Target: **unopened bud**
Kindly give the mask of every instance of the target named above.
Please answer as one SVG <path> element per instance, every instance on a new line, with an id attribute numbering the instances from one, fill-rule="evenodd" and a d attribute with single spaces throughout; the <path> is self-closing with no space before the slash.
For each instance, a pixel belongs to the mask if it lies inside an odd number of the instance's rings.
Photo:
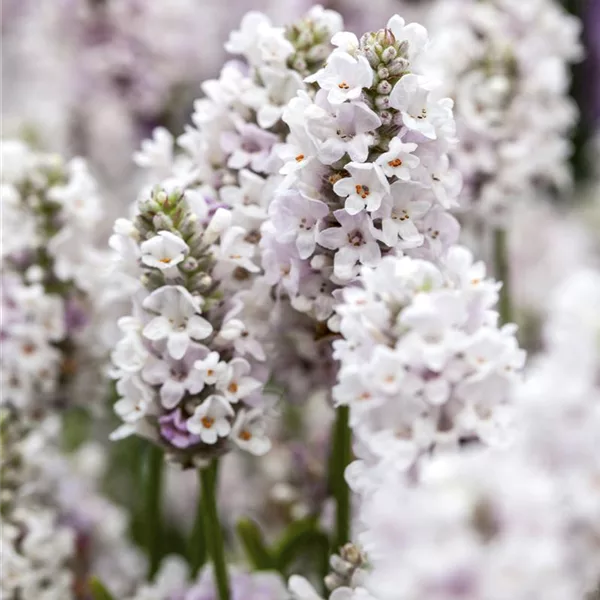
<path id="1" fill-rule="evenodd" d="M 301 56 L 297 56 L 293 61 L 292 65 L 293 69 L 301 73 L 304 72 L 307 68 L 307 64 L 305 59 Z"/>
<path id="2" fill-rule="evenodd" d="M 377 75 L 381 81 L 382 80 L 388 79 L 389 75 L 389 73 L 388 69 L 384 66 L 380 66 L 377 71 Z"/>
<path id="3" fill-rule="evenodd" d="M 397 57 L 397 53 L 396 49 L 392 46 L 388 46 L 381 54 L 381 59 L 383 63 L 387 64 L 395 58 Z"/>
<path id="4" fill-rule="evenodd" d="M 351 543 L 346 543 L 342 548 L 340 552 L 342 559 L 350 563 L 356 567 L 362 565 L 363 561 L 362 555 L 358 547 Z"/>
<path id="5" fill-rule="evenodd" d="M 195 271 L 198 267 L 198 262 L 194 257 L 190 256 L 189 256 L 181 263 L 180 267 L 184 272 L 189 273 Z"/>
<path id="6" fill-rule="evenodd" d="M 323 44 L 319 44 L 314 46 L 308 51 L 307 56 L 308 60 L 312 62 L 318 62 L 326 60 L 330 53 L 330 49 L 327 45 Z"/>
<path id="7" fill-rule="evenodd" d="M 330 558 L 330 565 L 334 572 L 338 574 L 343 577 L 345 577 L 351 573 L 354 568 L 352 564 L 346 561 L 339 556 L 334 554 Z"/>
<path id="8" fill-rule="evenodd" d="M 372 68 L 377 68 L 381 61 L 379 57 L 372 46 L 366 46 L 364 49 L 364 54 Z"/>
<path id="9" fill-rule="evenodd" d="M 406 57 L 408 52 L 409 47 L 409 43 L 408 40 L 404 40 L 399 43 L 398 48 L 398 55 L 402 57 Z"/>
<path id="10" fill-rule="evenodd" d="M 159 213 L 154 216 L 152 221 L 154 227 L 156 231 L 163 231 L 161 230 L 171 231 L 173 228 L 173 222 L 170 217 L 163 213 Z"/>
<path id="11" fill-rule="evenodd" d="M 324 581 L 326 586 L 328 590 L 332 591 L 343 586 L 344 582 L 339 576 L 334 573 L 330 573 L 325 577 Z"/>
<path id="12" fill-rule="evenodd" d="M 378 94 L 384 95 L 388 95 L 390 94 L 392 90 L 392 86 L 389 81 L 383 80 L 378 83 L 376 90 Z"/>
<path id="13" fill-rule="evenodd" d="M 213 279 L 206 273 L 199 273 L 192 278 L 190 282 L 190 288 L 196 292 L 202 294 L 209 290 L 213 284 Z"/>
<path id="14" fill-rule="evenodd" d="M 383 110 L 388 109 L 390 106 L 390 101 L 389 96 L 377 96 L 375 100 L 375 104 L 378 109 Z"/>
<path id="15" fill-rule="evenodd" d="M 390 75 L 395 76 L 400 75 L 406 71 L 410 63 L 404 58 L 400 57 L 396 57 L 387 65 Z"/>

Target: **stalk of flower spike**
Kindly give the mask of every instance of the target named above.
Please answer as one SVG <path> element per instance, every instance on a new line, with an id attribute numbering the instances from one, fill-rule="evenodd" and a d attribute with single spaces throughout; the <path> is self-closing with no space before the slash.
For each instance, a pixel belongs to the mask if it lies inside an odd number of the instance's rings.
<path id="1" fill-rule="evenodd" d="M 146 549 L 149 560 L 148 574 L 150 578 L 154 577 L 159 569 L 161 557 L 162 526 L 161 509 L 161 501 L 163 494 L 163 469 L 164 459 L 161 449 L 150 445 L 147 449 L 147 457 L 144 476 L 145 482 L 142 498 L 144 503 L 144 521 L 146 537 Z"/>
<path id="2" fill-rule="evenodd" d="M 122 319 L 120 323 L 124 335 L 112 355 L 119 399 L 114 410 L 126 423 L 114 433 L 115 438 L 136 433 L 152 440 L 163 448 L 169 457 L 187 467 L 204 462 L 236 446 L 258 455 L 265 453 L 271 444 L 265 434 L 264 403 L 260 390 L 262 374 L 257 365 L 265 358 L 262 348 L 244 315 L 243 297 L 235 292 L 237 273 L 256 271 L 252 258 L 253 247 L 244 240 L 245 230 L 230 224 L 230 213 L 220 208 L 204 223 L 189 207 L 187 192 L 155 190 L 149 199 L 142 201 L 135 223 L 119 220 L 112 243 L 139 279 L 139 289 L 134 302 L 134 316 Z"/>
<path id="3" fill-rule="evenodd" d="M 316 86 L 316 93 L 299 92 L 284 111 L 283 118 L 291 130 L 286 145 L 278 151 L 284 162 L 281 171 L 286 177 L 269 208 L 270 219 L 262 228 L 262 248 L 267 281 L 276 287 L 278 295 L 288 296 L 293 307 L 324 323 L 331 317 L 334 305 L 334 291 L 353 282 L 361 265 L 376 265 L 384 254 L 412 251 L 436 260 L 458 232 L 458 224 L 445 210 L 454 204 L 459 182 L 448 166 L 447 150 L 453 139 L 452 101 L 439 97 L 418 73 L 417 62 L 427 40 L 427 32 L 418 25 L 406 25 L 398 15 L 390 20 L 386 29 L 364 35 L 360 41 L 351 33 L 337 33 L 331 40 L 336 47 L 323 68 L 305 80 Z M 336 546 L 349 542 L 349 493 L 343 474 L 349 462 L 350 433 L 347 410 L 338 411 L 333 443 L 331 485 L 337 501 Z M 329 319 L 329 329 L 337 330 L 335 319 Z"/>
<path id="4" fill-rule="evenodd" d="M 218 465 L 217 460 L 213 459 L 210 466 L 200 471 L 204 530 L 204 534 L 213 568 L 213 573 L 218 593 L 219 600 L 229 600 L 230 590 L 221 525 L 218 515 L 217 502 L 217 489 Z"/>
<path id="5" fill-rule="evenodd" d="M 282 117 L 290 129 L 287 145 L 278 152 L 286 162 L 280 171 L 287 176 L 269 208 L 270 220 L 263 226 L 261 243 L 267 280 L 282 294 L 289 296 L 294 307 L 320 321 L 327 321 L 333 310 L 333 290 L 346 285 L 355 278 L 361 264 L 376 265 L 382 255 L 401 251 L 436 258 L 457 238 L 458 224 L 445 210 L 456 204 L 459 183 L 456 173 L 448 168 L 447 150 L 453 142 L 454 126 L 451 101 L 440 96 L 419 72 L 417 61 L 427 41 L 426 31 L 416 24 L 405 25 L 400 16 L 389 20 L 387 29 L 365 35 L 359 40 L 348 32 L 336 34 L 331 42 L 336 46 L 325 67 L 306 80 L 316 85 L 316 95 L 300 92 L 288 105 Z"/>
<path id="6" fill-rule="evenodd" d="M 503 324 L 509 323 L 513 321 L 513 315 L 511 294 L 510 281 L 511 276 L 510 267 L 510 260 L 508 247 L 507 232 L 506 230 L 499 228 L 494 230 L 493 237 L 495 275 L 498 280 L 502 282 L 502 286 L 499 292 L 499 311 L 500 319 Z"/>
<path id="7" fill-rule="evenodd" d="M 2 363 L 3 401 L 41 415 L 53 409 L 69 406 L 84 399 L 76 396 L 80 387 L 86 387 L 85 401 L 91 407 L 95 404 L 89 394 L 102 395 L 98 364 L 105 350 L 97 338 L 96 318 L 98 279 L 90 275 L 103 264 L 104 256 L 90 244 L 101 217 L 100 202 L 95 183 L 83 161 L 75 159 L 65 164 L 59 156 L 35 152 L 22 142 L 6 140 L 2 145 L 2 178 L 3 238 L 1 262 L 3 286 L 2 295 L 3 316 L 2 335 L 6 353 Z"/>

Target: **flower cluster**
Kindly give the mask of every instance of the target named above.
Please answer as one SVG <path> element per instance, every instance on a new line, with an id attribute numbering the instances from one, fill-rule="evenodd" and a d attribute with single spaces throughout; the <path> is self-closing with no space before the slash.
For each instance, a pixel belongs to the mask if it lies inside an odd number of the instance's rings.
<path id="1" fill-rule="evenodd" d="M 424 597 L 446 600 L 457 598 L 468 600 L 514 598 L 518 599 L 547 598 L 558 600 L 566 598 L 584 598 L 585 589 L 573 572 L 573 548 L 564 543 L 569 533 L 562 515 L 559 489 L 556 482 L 517 455 L 475 452 L 475 456 L 459 456 L 436 460 L 424 467 L 417 487 L 391 479 L 381 485 L 361 508 L 361 520 L 366 531 L 358 537 L 370 560 L 370 572 L 362 582 L 368 598 L 417 600 Z M 358 588 L 352 597 L 360 598 Z"/>
<path id="2" fill-rule="evenodd" d="M 204 569 L 195 582 L 189 581 L 187 565 L 176 556 L 167 557 L 160 571 L 152 583 L 142 586 L 130 600 L 173 600 L 186 599 L 218 600 L 212 575 L 211 569 Z M 232 570 L 231 575 L 231 587 L 230 594 L 231 600 L 285 600 L 289 597 L 282 579 L 278 574 L 269 572 L 259 572 L 249 573 L 242 570 Z"/>
<path id="3" fill-rule="evenodd" d="M 574 274 L 554 291 L 546 331 L 546 349 L 531 364 L 524 379 L 513 386 L 515 436 L 508 446 L 492 449 L 472 445 L 466 452 L 433 456 L 406 475 L 392 469 L 401 459 L 391 443 L 382 440 L 373 453 L 370 476 L 373 484 L 361 497 L 357 521 L 357 540 L 367 557 L 366 567 L 348 580 L 336 574 L 335 581 L 344 585 L 331 597 L 356 600 L 378 600 L 435 598 L 440 600 L 494 598 L 588 598 L 596 590 L 600 577 L 599 514 L 600 498 L 597 443 L 600 426 L 600 391 L 597 378 L 600 357 L 598 304 L 600 297 L 600 280 L 594 271 L 584 270 Z M 318 596 L 302 578 L 292 577 L 289 588 L 298 600 L 318 600 Z M 399 286 L 381 278 L 376 289 L 397 308 L 404 302 L 389 291 Z M 363 329 L 381 334 L 392 329 L 374 327 L 373 315 L 380 314 L 374 306 L 363 319 Z M 356 293 L 355 305 L 368 310 L 369 298 Z M 390 421 L 389 413 L 380 420 L 387 425 Z M 372 473 L 382 471 L 375 481 Z"/>
<path id="4" fill-rule="evenodd" d="M 178 152 L 174 151 L 174 137 L 164 129 L 155 130 L 153 139 L 145 141 L 135 158 L 139 165 L 149 170 L 149 178 L 154 182 L 161 180 L 165 188 L 184 187 L 196 210 L 207 212 L 217 207 L 226 207 L 231 210 L 233 224 L 246 230 L 246 242 L 256 247 L 253 260 L 257 267 L 262 266 L 258 250 L 262 225 L 268 217 L 267 209 L 273 194 L 283 177 L 278 171 L 281 163 L 278 153 L 283 146 L 290 129 L 281 118 L 285 108 L 298 91 L 306 88 L 302 78 L 322 67 L 331 50 L 330 38 L 342 28 L 341 15 L 314 5 L 305 17 L 285 28 L 273 26 L 265 15 L 251 11 L 245 16 L 238 31 L 233 31 L 225 49 L 243 59 L 229 62 L 222 69 L 219 79 L 206 82 L 201 86 L 206 96 L 196 101 L 193 122 L 177 140 Z M 295 371 L 303 361 L 302 350 L 295 341 L 269 330 L 269 324 L 278 321 L 271 313 L 270 282 L 262 282 L 259 293 L 264 300 L 255 304 L 263 310 L 260 318 L 275 350 L 271 355 L 290 365 Z M 253 278 L 247 278 L 246 286 L 254 285 Z"/>
<path id="5" fill-rule="evenodd" d="M 251 299 L 238 285 L 259 269 L 252 260 L 255 247 L 246 240 L 247 232 L 242 227 L 231 224 L 232 214 L 221 207 L 209 215 L 194 212 L 188 198 L 194 199 L 194 190 L 167 192 L 157 187 L 149 198 L 140 202 L 134 222 L 122 219 L 117 222 L 111 244 L 120 254 L 125 272 L 137 275 L 138 288 L 133 299 L 133 312 L 119 321 L 123 336 L 111 354 L 119 397 L 114 409 L 125 423 L 114 434 L 117 438 L 135 433 L 151 438 L 187 464 L 195 458 L 218 455 L 226 451 L 232 443 L 254 454 L 263 454 L 271 445 L 265 433 L 264 410 L 268 407 L 261 391 L 266 375 L 260 364 L 266 357 L 259 338 L 261 326 L 253 320 L 253 304 L 261 301 L 255 294 Z"/>
<path id="6" fill-rule="evenodd" d="M 481 217 L 492 221 L 506 218 L 512 204 L 522 201 L 541 188 L 564 189 L 570 182 L 568 158 L 572 150 L 568 137 L 577 117 L 573 103 L 568 97 L 570 63 L 582 57 L 579 41 L 580 23 L 553 0 L 535 0 L 525 3 L 515 0 L 493 0 L 488 2 L 455 0 L 439 3 L 432 29 L 436 42 L 430 61 L 445 83 L 444 91 L 455 99 L 460 143 L 451 153 L 454 166 L 460 170 L 465 184 L 465 204 L 479 211 Z"/>
<path id="7" fill-rule="evenodd" d="M 13 408 L 2 407 L 0 426 L 2 457 L 0 465 L 3 487 L 0 509 L 2 516 L 2 555 L 3 567 L 0 577 L 0 587 L 3 597 L 27 600 L 87 600 L 89 596 L 89 580 L 92 575 L 110 578 L 108 588 L 120 597 L 130 592 L 141 581 L 145 564 L 139 552 L 132 547 L 125 537 L 129 521 L 121 509 L 99 494 L 98 486 L 102 456 L 98 448 L 90 445 L 69 460 L 58 451 L 56 438 L 58 423 L 51 417 L 41 422 L 32 422 L 25 413 Z"/>
<path id="8" fill-rule="evenodd" d="M 282 117 L 291 131 L 284 145 L 276 150 L 284 163 L 280 170 L 285 177 L 269 207 L 269 220 L 262 228 L 263 263 L 268 281 L 289 297 L 295 309 L 308 313 L 319 321 L 326 321 L 332 313 L 334 301 L 331 291 L 355 279 L 361 265 L 375 266 L 383 255 L 407 250 L 434 259 L 450 244 L 457 240 L 458 224 L 446 211 L 455 204 L 460 185 L 459 176 L 449 168 L 447 152 L 454 140 L 454 124 L 451 99 L 440 97 L 436 87 L 419 72 L 420 55 L 427 43 L 427 33 L 420 25 L 407 25 L 396 15 L 389 21 L 386 29 L 364 35 L 360 41 L 352 33 L 340 32 L 331 39 L 335 47 L 324 67 L 304 81 L 310 85 L 288 103 Z"/>
<path id="9" fill-rule="evenodd" d="M 66 386 L 92 368 L 94 356 L 101 350 L 91 336 L 98 279 L 94 277 L 94 270 L 100 263 L 102 254 L 90 244 L 101 216 L 100 202 L 95 183 L 82 160 L 76 158 L 65 165 L 58 156 L 37 153 L 18 141 L 4 141 L 2 145 L 2 199 L 3 221 L 1 262 L 2 268 L 2 335 L 5 352 L 2 367 L 3 402 L 34 410 L 43 410 L 66 399 Z"/>
<path id="10" fill-rule="evenodd" d="M 1 505 L 2 522 L 1 535 L 3 568 L 0 578 L 0 588 L 3 596 L 10 598 L 20 597 L 25 600 L 70 598 L 75 576 L 68 567 L 75 554 L 75 535 L 61 520 L 58 508 L 47 498 L 44 484 L 40 477 L 40 470 L 34 459 L 47 446 L 50 433 L 43 428 L 31 430 L 21 412 L 0 407 L 0 432 L 2 447 L 2 459 L 0 464 L 3 486 Z"/>
<path id="11" fill-rule="evenodd" d="M 332 391 L 335 403 L 350 406 L 350 422 L 357 440 L 357 453 L 366 463 L 355 463 L 348 475 L 358 489 L 371 484 L 391 468 L 402 471 L 410 468 L 420 456 L 433 450 L 476 440 L 491 442 L 501 437 L 508 412 L 506 406 L 513 382 L 524 363 L 524 352 L 518 348 L 514 326 L 497 327 L 497 314 L 492 310 L 497 298 L 498 284 L 486 278 L 484 263 L 474 262 L 469 250 L 455 246 L 450 249 L 440 269 L 428 261 L 406 257 L 385 257 L 375 269 L 363 268 L 361 278 L 362 286 L 346 288 L 336 309 L 341 318 L 340 327 L 343 339 L 334 341 L 335 356 L 341 363 L 339 382 Z"/>
<path id="12" fill-rule="evenodd" d="M 535 463 L 556 482 L 560 492 L 562 517 L 567 521 L 569 534 L 563 543 L 575 556 L 573 560 L 579 580 L 592 587 L 600 581 L 600 459 L 598 455 L 598 434 L 600 426 L 600 315 L 598 308 L 600 301 L 600 276 L 597 272 L 587 268 L 574 273 L 555 289 L 550 302 L 550 314 L 545 329 L 545 351 L 531 362 L 524 383 L 518 388 L 516 398 L 521 428 L 518 450 L 520 455 Z"/>

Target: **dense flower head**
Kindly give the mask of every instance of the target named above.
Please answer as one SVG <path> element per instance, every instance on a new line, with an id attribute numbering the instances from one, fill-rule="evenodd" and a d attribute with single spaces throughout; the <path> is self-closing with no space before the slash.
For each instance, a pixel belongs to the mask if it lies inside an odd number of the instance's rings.
<path id="1" fill-rule="evenodd" d="M 510 206 L 525 199 L 541 189 L 564 190 L 571 181 L 568 159 L 572 151 L 569 134 L 576 121 L 576 109 L 568 96 L 570 63 L 582 58 L 579 40 L 580 23 L 553 0 L 533 0 L 525 4 L 517 0 L 495 0 L 488 2 L 454 0 L 437 4 L 432 26 L 436 42 L 430 57 L 432 68 L 436 69 L 444 83 L 443 91 L 454 99 L 460 142 L 450 153 L 454 166 L 461 171 L 465 185 L 465 207 L 473 207 L 484 218 L 498 223 L 510 216 Z"/>
<path id="2" fill-rule="evenodd" d="M 589 269 L 582 269 L 574 273 L 555 289 L 550 298 L 548 319 L 544 328 L 545 346 L 543 351 L 530 362 L 525 380 L 516 393 L 520 427 L 517 451 L 542 468 L 556 481 L 560 491 L 563 517 L 569 521 L 569 536 L 565 543 L 577 557 L 574 563 L 580 580 L 592 588 L 600 578 L 600 468 L 600 458 L 598 454 L 598 434 L 600 427 L 600 315 L 598 309 L 600 298 L 600 277 L 597 272 Z"/>
<path id="3" fill-rule="evenodd" d="M 282 163 L 280 171 L 285 177 L 268 209 L 269 219 L 262 228 L 262 250 L 266 279 L 291 300 L 292 306 L 319 321 L 326 321 L 333 312 L 332 290 L 350 283 L 357 275 L 361 265 L 375 266 L 385 254 L 406 252 L 436 260 L 458 235 L 458 224 L 446 211 L 456 204 L 461 179 L 449 167 L 447 152 L 454 142 L 454 125 L 451 100 L 440 96 L 435 85 L 419 71 L 420 56 L 427 44 L 427 32 L 419 24 L 406 25 L 398 15 L 389 20 L 387 29 L 365 34 L 360 40 L 350 32 L 339 32 L 331 38 L 335 48 L 324 67 L 304 80 L 308 85 L 291 98 L 282 115 L 290 131 L 285 143 L 274 150 Z"/>
<path id="4" fill-rule="evenodd" d="M 94 232 L 101 218 L 101 203 L 95 183 L 82 159 L 74 159 L 65 164 L 59 156 L 36 152 L 20 141 L 7 140 L 2 142 L 2 203 L 3 221 L 1 263 L 2 275 L 2 338 L 5 352 L 2 365 L 3 402 L 34 410 L 45 410 L 57 405 L 75 401 L 71 385 L 97 367 L 96 359 L 102 352 L 100 340 L 94 340 L 97 297 L 104 255 L 92 245 Z"/>
<path id="5" fill-rule="evenodd" d="M 263 414 L 269 403 L 261 392 L 267 374 L 260 364 L 266 358 L 261 339 L 261 322 L 253 317 L 262 301 L 257 289 L 248 296 L 246 288 L 258 268 L 253 261 L 255 247 L 246 240 L 247 230 L 232 224 L 232 214 L 222 207 L 208 213 L 187 200 L 195 198 L 192 190 L 167 192 L 157 187 L 147 200 L 141 200 L 135 221 L 118 220 L 110 244 L 119 252 L 124 272 L 132 274 L 133 312 L 119 321 L 123 336 L 111 354 L 119 399 L 113 408 L 125 423 L 113 434 L 116 438 L 136 433 L 153 439 L 184 464 L 223 453 L 233 444 L 254 454 L 264 454 L 270 447 Z"/>
<path id="6" fill-rule="evenodd" d="M 559 488 L 556 481 L 517 455 L 500 452 L 475 452 L 475 456 L 461 455 L 436 459 L 423 468 L 417 485 L 410 485 L 393 478 L 383 482 L 361 508 L 360 518 L 364 531 L 358 538 L 369 559 L 369 573 L 360 584 L 377 600 L 397 599 L 418 600 L 425 597 L 435 600 L 465 599 L 544 598 L 584 598 L 586 589 L 573 571 L 573 548 L 564 542 L 568 537 L 568 524 L 563 517 Z"/>
<path id="7" fill-rule="evenodd" d="M 2 517 L 2 571 L 0 575 L 0 587 L 3 597 L 27 600 L 87 600 L 89 596 L 89 578 L 93 576 L 110 577 L 107 586 L 111 592 L 121 596 L 130 592 L 141 581 L 145 564 L 139 552 L 127 541 L 125 534 L 129 524 L 127 515 L 98 491 L 103 464 L 102 451 L 93 444 L 82 448 L 75 456 L 67 457 L 58 450 L 57 435 L 60 426 L 52 416 L 42 421 L 32 421 L 28 414 L 14 408 L 1 407 L 0 436 L 2 447 L 0 470 L 3 486 L 0 510 Z"/>
<path id="8" fill-rule="evenodd" d="M 284 28 L 274 26 L 265 15 L 251 11 L 242 21 L 240 29 L 231 33 L 225 49 L 236 55 L 236 59 L 225 64 L 218 79 L 206 81 L 202 86 L 205 97 L 196 100 L 192 122 L 174 145 L 173 135 L 163 129 L 155 130 L 153 139 L 145 141 L 136 157 L 138 164 L 148 169 L 150 181 L 161 181 L 165 189 L 185 188 L 188 201 L 203 218 L 209 218 L 217 208 L 228 208 L 234 228 L 223 247 L 225 253 L 234 245 L 246 259 L 237 271 L 239 286 L 255 287 L 262 299 L 256 302 L 256 322 L 262 321 L 265 338 L 268 334 L 273 352 L 269 354 L 283 364 L 284 355 L 290 358 L 287 362 L 295 371 L 302 361 L 302 349 L 297 346 L 288 349 L 278 332 L 288 328 L 283 324 L 270 327 L 278 319 L 272 311 L 271 279 L 261 277 L 260 284 L 249 273 L 263 274 L 260 268 L 269 259 L 258 252 L 262 225 L 268 218 L 268 206 L 276 189 L 284 176 L 278 172 L 281 162 L 276 152 L 283 146 L 290 129 L 281 117 L 289 101 L 305 86 L 303 78 L 322 67 L 331 50 L 330 38 L 341 29 L 341 17 L 333 11 L 314 5 L 305 17 Z M 242 228 L 244 244 L 239 244 Z"/>
<path id="9" fill-rule="evenodd" d="M 474 261 L 469 251 L 462 247 L 451 247 L 440 269 L 428 261 L 406 257 L 385 257 L 376 268 L 362 268 L 361 286 L 344 288 L 336 308 L 342 339 L 334 341 L 334 355 L 341 363 L 337 385 L 333 389 L 334 402 L 350 406 L 350 422 L 357 440 L 357 455 L 365 461 L 355 463 L 347 474 L 357 489 L 376 484 L 389 468 L 401 471 L 409 470 L 423 454 L 475 440 L 491 443 L 502 439 L 508 415 L 511 386 L 524 362 L 524 353 L 517 345 L 514 326 L 497 327 L 497 314 L 493 309 L 497 296 L 498 284 L 486 278 L 484 264 Z"/>

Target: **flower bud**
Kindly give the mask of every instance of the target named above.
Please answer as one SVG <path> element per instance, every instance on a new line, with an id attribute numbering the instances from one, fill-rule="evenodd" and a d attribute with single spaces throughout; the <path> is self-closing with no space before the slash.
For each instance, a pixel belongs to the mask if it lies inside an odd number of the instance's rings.
<path id="1" fill-rule="evenodd" d="M 388 69 L 384 66 L 380 66 L 377 71 L 377 75 L 381 81 L 382 80 L 388 79 L 389 75 L 389 73 Z"/>
<path id="2" fill-rule="evenodd" d="M 167 215 L 163 213 L 157 213 L 153 218 L 152 222 L 154 227 L 156 231 L 166 230 L 167 231 L 171 231 L 174 225 L 172 219 Z"/>
<path id="3" fill-rule="evenodd" d="M 307 63 L 305 59 L 301 56 L 297 56 L 293 61 L 292 65 L 293 69 L 301 73 L 305 71 L 307 67 Z"/>
<path id="4" fill-rule="evenodd" d="M 328 590 L 332 591 L 343 586 L 344 582 L 339 576 L 334 573 L 331 573 L 326 576 L 324 581 L 326 586 Z"/>
<path id="5" fill-rule="evenodd" d="M 405 58 L 399 57 L 398 56 L 392 60 L 387 66 L 390 75 L 395 76 L 400 75 L 406 71 L 408 67 L 409 63 Z"/>
<path id="6" fill-rule="evenodd" d="M 390 101 L 389 96 L 377 96 L 375 100 L 375 104 L 377 108 L 381 110 L 389 108 L 390 104 Z"/>
<path id="7" fill-rule="evenodd" d="M 213 284 L 213 279 L 206 273 L 199 273 L 192 277 L 190 284 L 190 288 L 196 292 L 202 294 L 206 292 L 210 289 Z"/>
<path id="8" fill-rule="evenodd" d="M 376 90 L 378 94 L 384 95 L 388 95 L 390 94 L 392 90 L 392 86 L 388 81 L 384 80 L 378 84 Z"/>
<path id="9" fill-rule="evenodd" d="M 195 271 L 198 267 L 198 262 L 194 257 L 190 256 L 188 256 L 181 264 L 180 266 L 181 270 L 187 273 Z"/>
<path id="10" fill-rule="evenodd" d="M 381 55 L 381 59 L 383 63 L 387 64 L 397 56 L 397 52 L 395 48 L 392 46 L 390 46 L 384 49 Z"/>
<path id="11" fill-rule="evenodd" d="M 377 68 L 380 63 L 380 59 L 375 51 L 372 46 L 368 46 L 364 48 L 364 54 L 367 59 L 372 68 Z"/>
<path id="12" fill-rule="evenodd" d="M 318 62 L 323 61 L 327 59 L 330 53 L 330 49 L 327 45 L 323 44 L 313 46 L 308 52 L 307 55 L 308 60 L 312 62 Z"/>

